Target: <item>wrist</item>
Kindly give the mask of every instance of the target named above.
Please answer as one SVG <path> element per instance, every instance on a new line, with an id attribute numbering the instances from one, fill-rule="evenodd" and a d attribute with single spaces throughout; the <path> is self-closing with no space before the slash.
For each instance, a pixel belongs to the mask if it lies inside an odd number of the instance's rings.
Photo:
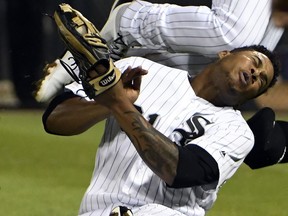
<path id="1" fill-rule="evenodd" d="M 115 115 L 116 114 L 123 114 L 125 112 L 130 111 L 134 111 L 135 108 L 133 104 L 126 98 L 122 98 L 118 100 L 113 100 L 113 102 L 108 106 L 110 107 L 108 107 L 111 113 Z"/>

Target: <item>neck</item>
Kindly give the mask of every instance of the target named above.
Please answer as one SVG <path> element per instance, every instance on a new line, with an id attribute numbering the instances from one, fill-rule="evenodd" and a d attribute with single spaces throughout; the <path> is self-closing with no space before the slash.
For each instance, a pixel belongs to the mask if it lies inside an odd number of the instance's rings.
<path id="1" fill-rule="evenodd" d="M 219 85 L 216 84 L 214 78 L 210 72 L 209 74 L 209 70 L 206 69 L 199 74 L 190 81 L 191 85 L 196 95 L 206 100 L 216 106 L 222 107 L 224 106 L 228 106 L 228 104 L 223 102 L 223 97 L 220 96 L 220 92 Z"/>

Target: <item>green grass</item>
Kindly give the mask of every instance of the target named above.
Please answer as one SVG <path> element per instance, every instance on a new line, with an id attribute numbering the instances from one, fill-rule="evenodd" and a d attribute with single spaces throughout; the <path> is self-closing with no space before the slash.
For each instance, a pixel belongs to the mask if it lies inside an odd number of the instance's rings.
<path id="1" fill-rule="evenodd" d="M 95 127 L 80 136 L 65 137 L 50 135 L 43 131 L 41 120 L 42 111 L 0 111 L 0 215 L 19 216 L 26 216 L 77 215 L 81 199 L 89 183 L 94 164 L 94 159 L 103 124 Z M 220 191 L 217 202 L 207 216 L 215 216 L 287 216 L 288 182 L 288 165 L 284 164 L 253 171 L 244 165 L 240 169 L 224 186 Z M 283 115 L 283 119 L 288 118 Z"/>
<path id="2" fill-rule="evenodd" d="M 44 132 L 41 121 L 41 116 L 42 112 L 37 111 L 31 112 L 0 112 L 0 215 L 7 215 L 11 216 L 22 215 L 38 215 L 77 215 L 82 196 L 88 184 L 93 170 L 95 153 L 100 136 L 95 135 L 97 129 L 102 130 L 103 125 L 94 128 L 82 135 L 70 137 L 65 137 L 50 135 Z"/>

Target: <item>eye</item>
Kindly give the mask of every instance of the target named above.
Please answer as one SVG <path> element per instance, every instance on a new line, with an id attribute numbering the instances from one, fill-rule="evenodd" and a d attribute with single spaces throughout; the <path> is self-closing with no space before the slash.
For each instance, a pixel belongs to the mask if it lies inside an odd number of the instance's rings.
<path id="1" fill-rule="evenodd" d="M 260 59 L 256 56 L 254 56 L 252 57 L 253 61 L 253 62 L 258 69 L 260 63 Z"/>
<path id="2" fill-rule="evenodd" d="M 265 87 L 267 83 L 267 77 L 262 73 L 260 73 L 259 78 L 261 85 L 261 87 Z"/>

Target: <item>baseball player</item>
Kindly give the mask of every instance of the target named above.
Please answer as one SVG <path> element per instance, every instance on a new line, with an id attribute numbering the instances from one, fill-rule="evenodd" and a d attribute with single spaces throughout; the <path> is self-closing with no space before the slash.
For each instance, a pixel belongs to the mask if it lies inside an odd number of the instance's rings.
<path id="1" fill-rule="evenodd" d="M 203 67 L 214 61 L 219 51 L 224 50 L 229 50 L 238 47 L 255 44 L 260 44 L 273 51 L 279 41 L 284 31 L 283 27 L 288 23 L 283 17 L 288 14 L 285 10 L 288 6 L 285 0 L 255 0 L 251 1 L 247 0 L 212 0 L 212 4 L 211 8 L 204 6 L 179 6 L 172 4 L 154 4 L 143 1 L 116 0 L 108 20 L 106 24 L 101 31 L 101 36 L 111 43 L 112 51 L 116 60 L 120 56 L 128 56 L 133 55 L 142 56 L 165 65 L 175 67 L 181 69 L 188 70 L 190 75 L 193 76 L 203 69 Z M 58 59 L 51 66 L 46 68 L 47 74 L 39 83 L 39 89 L 36 90 L 35 95 L 36 100 L 40 102 L 46 102 L 53 98 L 63 85 L 69 83 L 73 80 L 66 72 L 61 64 L 57 63 Z M 68 52 L 59 58 L 68 64 L 74 64 L 70 60 L 74 57 Z M 276 3 L 271 7 L 272 2 Z M 279 13 L 282 15 L 279 20 Z"/>
<path id="2" fill-rule="evenodd" d="M 81 133 L 107 117 L 104 133 L 96 155 L 95 167 L 91 181 L 82 201 L 79 214 L 103 216 L 114 215 L 113 211 L 118 209 L 121 215 L 150 216 L 194 215 L 203 216 L 216 200 L 218 190 L 237 170 L 253 146 L 253 134 L 240 113 L 235 107 L 261 94 L 274 84 L 279 73 L 277 62 L 271 52 L 261 46 L 244 47 L 236 50 L 219 52 L 219 60 L 208 66 L 199 74 L 192 79 L 186 71 L 165 66 L 141 57 L 131 57 L 115 62 L 116 67 L 109 63 L 112 59 L 105 59 L 107 48 L 105 42 L 87 20 L 68 5 L 63 4 L 55 15 L 55 19 L 67 47 L 76 58 L 80 66 L 80 79 L 66 87 L 67 91 L 53 100 L 42 117 L 47 132 L 57 134 L 68 135 Z M 113 83 L 119 71 L 124 72 L 120 81 Z M 101 91 L 101 87 L 108 87 L 107 91 Z"/>
<path id="3" fill-rule="evenodd" d="M 211 8 L 202 6 L 198 7 L 192 6 L 182 7 L 174 5 L 164 4 L 153 4 L 142 1 L 131 1 L 117 0 L 114 5 L 109 20 L 102 30 L 101 34 L 104 34 L 105 39 L 113 42 L 111 46 L 116 54 L 121 56 L 128 48 L 128 55 L 134 54 L 141 55 L 153 60 L 178 68 L 187 69 L 192 77 L 207 64 L 211 63 L 214 56 L 222 49 L 231 49 L 235 46 L 249 45 L 251 43 L 259 43 L 263 44 L 270 49 L 274 49 L 280 38 L 283 32 L 283 28 L 275 26 L 286 26 L 285 11 L 287 7 L 285 1 L 267 0 L 261 0 L 250 1 L 246 0 L 212 1 Z M 47 76 L 40 80 L 39 87 L 36 91 L 35 97 L 40 102 L 46 102 L 53 98 L 58 91 L 63 88 L 63 84 L 71 83 L 73 79 L 65 70 L 73 67 L 73 74 L 78 74 L 79 71 L 73 57 L 70 52 L 66 52 L 62 57 L 46 67 Z M 279 148 L 277 156 L 272 156 L 267 149 L 263 143 L 272 143 L 269 137 L 263 137 L 263 132 L 267 129 L 259 130 L 258 128 L 269 122 L 262 123 L 265 118 L 263 111 L 260 118 L 253 118 L 253 124 L 251 119 L 249 123 L 254 131 L 256 138 L 256 144 L 259 143 L 258 147 L 267 152 L 260 157 L 260 150 L 253 157 L 258 159 L 257 168 L 263 167 L 277 163 L 281 158 L 286 148 Z M 273 129 L 275 117 L 268 128 Z M 254 161 L 251 167 L 255 167 Z M 258 137 L 262 137 L 259 142 Z M 271 5 L 273 1 L 272 12 Z M 259 157 L 264 159 L 258 160 Z M 282 20 L 278 18 L 282 16 Z M 257 131 L 261 131 L 260 135 Z"/>
<path id="4" fill-rule="evenodd" d="M 253 1 L 245 0 L 213 0 L 211 8 L 204 6 L 180 6 L 172 4 L 153 4 L 149 2 L 137 0 L 133 1 L 128 1 L 118 0 L 115 4 L 108 21 L 101 31 L 101 35 L 108 41 L 114 41 L 113 51 L 118 47 L 124 49 L 119 42 L 120 41 L 129 47 L 127 55 L 137 54 L 166 65 L 188 70 L 191 75 L 194 75 L 201 71 L 205 65 L 210 64 L 217 55 L 220 50 L 228 50 L 238 47 L 254 44 L 260 44 L 266 47 L 270 50 L 274 50 L 284 31 L 283 26 L 288 23 L 287 19 L 279 19 L 278 12 L 279 7 L 273 6 L 273 15 L 271 9 L 272 0 L 257 0 Z M 282 6 L 281 10 L 286 10 Z M 118 49 L 117 53 L 122 52 Z M 127 2 L 122 5 L 121 2 Z M 288 17 L 287 11 L 285 16 Z"/>

